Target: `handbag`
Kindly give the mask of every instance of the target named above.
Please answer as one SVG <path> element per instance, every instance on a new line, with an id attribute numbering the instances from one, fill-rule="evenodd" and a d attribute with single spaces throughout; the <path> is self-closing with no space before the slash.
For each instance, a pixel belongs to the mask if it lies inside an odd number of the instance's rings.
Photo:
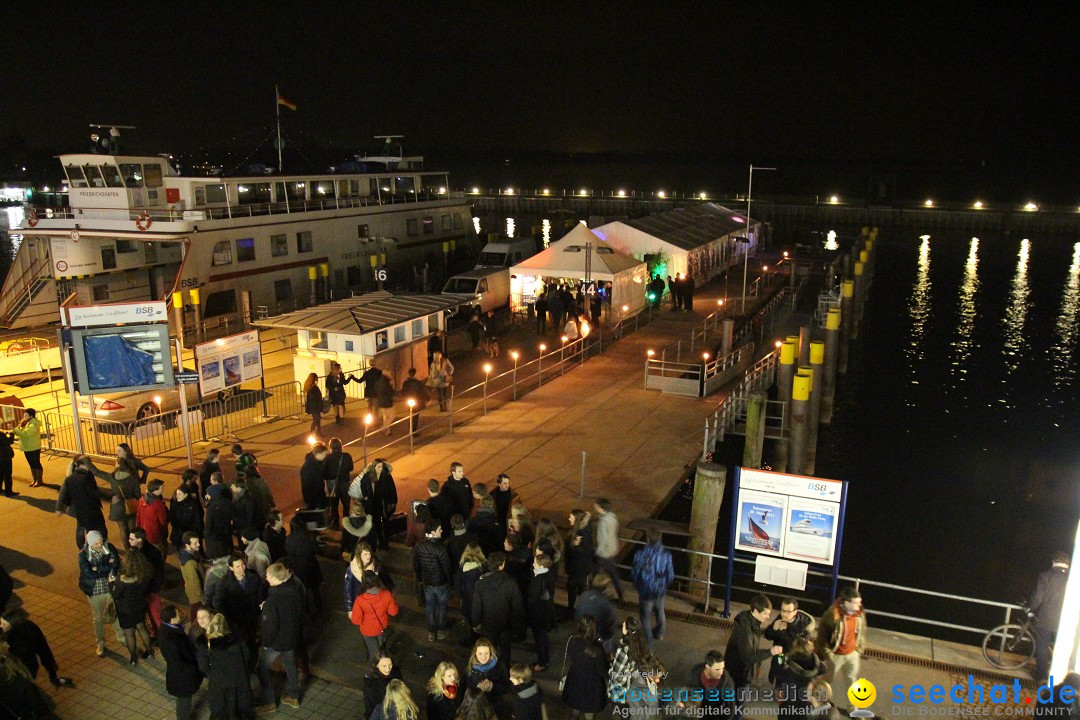
<path id="1" fill-rule="evenodd" d="M 561 694 L 564 690 L 567 679 L 567 674 L 568 652 L 570 641 L 574 638 L 571 636 L 567 641 L 566 647 L 564 651 L 564 657 L 561 676 L 558 687 Z"/>
<path id="2" fill-rule="evenodd" d="M 117 622 L 117 617 L 115 601 L 111 597 L 107 603 L 103 608 L 102 613 L 102 620 L 105 625 L 110 625 Z"/>

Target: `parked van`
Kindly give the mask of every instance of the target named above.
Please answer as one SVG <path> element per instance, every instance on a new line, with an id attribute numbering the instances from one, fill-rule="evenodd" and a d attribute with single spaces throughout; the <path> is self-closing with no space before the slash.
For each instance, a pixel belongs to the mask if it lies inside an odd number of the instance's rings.
<path id="1" fill-rule="evenodd" d="M 475 296 L 474 306 L 479 307 L 482 313 L 497 310 L 510 304 L 510 274 L 508 268 L 479 268 L 450 277 L 443 289 L 442 293 L 467 294 Z"/>
<path id="2" fill-rule="evenodd" d="M 486 268 L 508 268 L 521 261 L 536 254 L 536 242 L 531 238 L 520 238 L 518 239 L 508 239 L 497 242 L 489 242 L 483 247 L 475 265 L 475 269 Z"/>

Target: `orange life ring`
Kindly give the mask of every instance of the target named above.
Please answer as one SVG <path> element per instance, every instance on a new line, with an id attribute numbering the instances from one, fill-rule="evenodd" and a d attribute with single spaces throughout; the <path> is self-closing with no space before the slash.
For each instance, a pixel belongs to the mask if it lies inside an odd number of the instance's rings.
<path id="1" fill-rule="evenodd" d="M 145 212 L 135 220 L 135 226 L 140 231 L 145 231 L 149 229 L 153 222 L 153 219 Z"/>
<path id="2" fill-rule="evenodd" d="M 38 214 L 36 210 L 31 210 L 27 216 L 27 225 L 32 228 L 36 226 L 39 222 L 39 218 Z"/>

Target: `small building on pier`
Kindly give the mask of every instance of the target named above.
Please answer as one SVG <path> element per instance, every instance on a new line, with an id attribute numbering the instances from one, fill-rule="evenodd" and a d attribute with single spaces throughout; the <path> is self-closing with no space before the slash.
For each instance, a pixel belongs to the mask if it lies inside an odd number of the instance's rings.
<path id="1" fill-rule="evenodd" d="M 745 215 L 714 203 L 703 203 L 631 220 L 611 222 L 593 229 L 594 233 L 616 249 L 645 261 L 648 256 L 661 256 L 663 261 L 650 267 L 665 277 L 690 274 L 698 285 L 707 282 L 738 262 L 736 238 L 746 238 L 749 242 L 747 249 L 750 254 L 754 253 L 760 238 L 760 223 L 752 220 L 752 227 L 748 229 Z"/>

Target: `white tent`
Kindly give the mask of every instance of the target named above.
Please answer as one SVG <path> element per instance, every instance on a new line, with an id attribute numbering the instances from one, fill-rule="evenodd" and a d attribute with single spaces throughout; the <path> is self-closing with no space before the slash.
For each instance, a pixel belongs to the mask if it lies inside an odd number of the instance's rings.
<path id="1" fill-rule="evenodd" d="M 527 278 L 544 278 L 590 280 L 611 283 L 611 305 L 617 315 L 625 305 L 631 314 L 645 306 L 645 286 L 648 280 L 646 264 L 612 247 L 583 225 L 578 224 L 565 236 L 540 253 L 510 267 L 512 292 L 519 303 L 523 295 L 530 295 L 531 282 L 527 282 Z"/>

